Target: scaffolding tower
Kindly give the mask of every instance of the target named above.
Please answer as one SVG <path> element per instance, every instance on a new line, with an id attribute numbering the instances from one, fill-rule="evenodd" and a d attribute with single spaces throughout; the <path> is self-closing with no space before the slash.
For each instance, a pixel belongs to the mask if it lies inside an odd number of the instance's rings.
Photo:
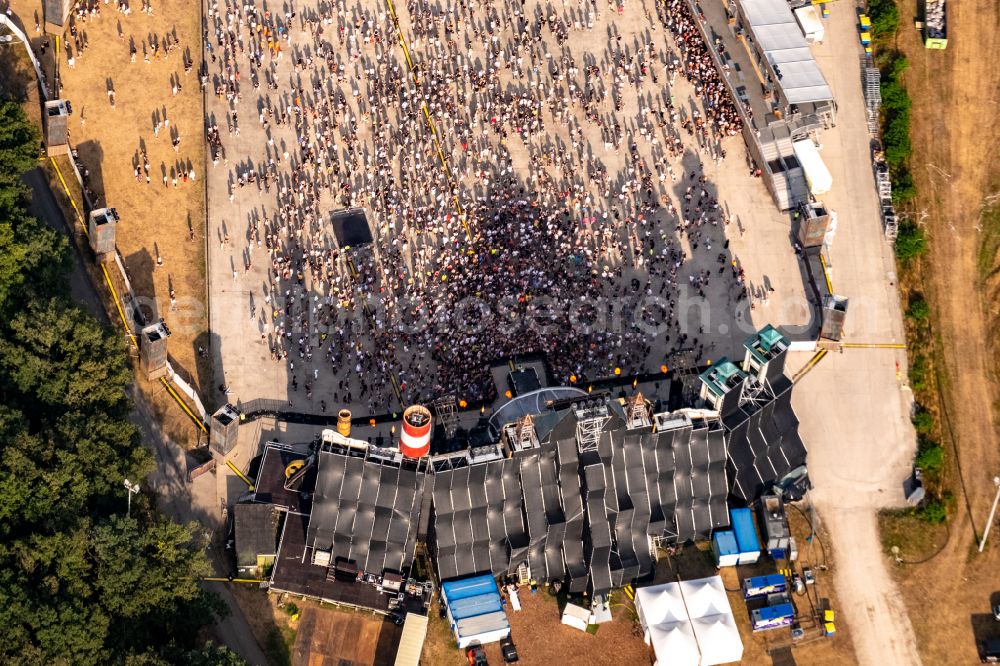
<path id="1" fill-rule="evenodd" d="M 509 446 L 512 451 L 522 451 L 531 448 L 536 448 L 540 445 L 534 425 L 532 415 L 525 415 L 511 424 L 507 424 L 504 428 L 504 432 Z"/>
<path id="2" fill-rule="evenodd" d="M 583 408 L 576 410 L 577 426 L 577 438 L 578 448 L 581 453 L 589 451 L 597 451 L 601 433 L 610 416 L 606 405 L 599 406 Z"/>
<path id="3" fill-rule="evenodd" d="M 447 439 L 453 439 L 458 427 L 458 417 L 456 409 L 457 405 L 455 395 L 447 395 L 435 399 L 432 403 L 432 407 L 436 414 L 439 421 L 444 429 Z"/>
<path id="4" fill-rule="evenodd" d="M 649 406 L 641 392 L 637 392 L 625 400 L 626 416 L 626 424 L 628 429 L 642 428 L 643 427 L 648 428 L 652 425 L 650 418 Z"/>

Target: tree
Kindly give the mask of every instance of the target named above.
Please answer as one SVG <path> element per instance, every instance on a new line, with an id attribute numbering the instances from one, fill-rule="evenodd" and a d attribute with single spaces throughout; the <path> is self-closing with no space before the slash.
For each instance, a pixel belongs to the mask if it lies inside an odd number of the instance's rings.
<path id="1" fill-rule="evenodd" d="M 6 185 L 17 181 L 20 176 L 35 165 L 39 148 L 39 132 L 30 122 L 19 105 L 13 102 L 0 102 L 0 184 Z"/>
<path id="2" fill-rule="evenodd" d="M 185 650 L 174 645 L 169 646 L 157 653 L 147 653 L 129 656 L 125 662 L 125 666 L 246 666 L 246 662 L 227 647 L 210 642 L 206 642 L 200 647 Z"/>
<path id="3" fill-rule="evenodd" d="M 926 250 L 926 238 L 923 231 L 912 222 L 907 222 L 900 225 L 898 231 L 895 243 L 895 255 L 898 260 L 905 263 L 922 255 Z"/>
<path id="4" fill-rule="evenodd" d="M 128 417 L 131 406 L 124 391 L 132 379 L 126 361 L 124 341 L 67 300 L 68 253 L 65 238 L 41 225 L 25 211 L 26 191 L 18 177 L 34 164 L 38 136 L 17 105 L 0 104 L 0 494 L 0 664 L 36 665 L 165 664 L 229 666 L 240 662 L 230 651 L 197 641 L 201 629 L 226 610 L 220 600 L 197 584 L 210 568 L 195 526 L 175 524 L 158 515 L 139 495 L 128 517 L 123 478 L 143 479 L 152 468 L 152 459 Z"/>
<path id="5" fill-rule="evenodd" d="M 930 307 L 927 301 L 921 297 L 917 297 L 912 299 L 907 310 L 906 315 L 909 318 L 918 321 L 924 321 L 928 319 L 930 315 Z"/>
<path id="6" fill-rule="evenodd" d="M 131 379 L 125 364 L 123 340 L 104 329 L 88 314 L 56 298 L 43 303 L 30 303 L 26 309 L 15 314 L 9 323 L 10 336 L 0 341 L 0 369 L 16 391 L 29 399 L 26 410 L 30 413 L 45 410 L 47 414 L 54 414 L 53 409 L 77 408 L 82 409 L 118 408 L 119 412 L 126 402 L 123 388 Z"/>

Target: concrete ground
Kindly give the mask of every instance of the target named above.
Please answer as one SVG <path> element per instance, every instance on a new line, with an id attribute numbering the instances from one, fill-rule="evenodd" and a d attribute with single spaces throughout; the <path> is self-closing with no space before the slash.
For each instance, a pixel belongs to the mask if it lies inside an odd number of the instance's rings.
<path id="1" fill-rule="evenodd" d="M 247 231 L 251 218 L 273 219 L 275 193 L 259 194 L 256 186 L 236 187 L 236 165 L 260 164 L 269 154 L 266 137 L 258 121 L 258 105 L 287 92 L 287 84 L 280 91 L 254 90 L 244 81 L 244 98 L 239 104 L 240 136 L 226 132 L 227 101 L 209 93 L 206 115 L 219 125 L 228 162 L 209 169 L 209 277 L 213 296 L 211 312 L 217 383 L 228 386 L 232 402 L 262 398 L 276 401 L 293 411 L 316 413 L 325 399 L 328 414 L 343 406 L 330 400 L 340 380 L 347 380 L 352 388 L 355 416 L 399 409 L 398 401 L 386 387 L 384 400 L 360 402 L 357 379 L 348 367 L 331 370 L 319 350 L 311 362 L 299 358 L 294 348 L 285 362 L 272 361 L 269 350 L 274 331 L 269 322 L 270 306 L 266 302 L 268 256 L 265 251 L 248 246 Z M 733 222 L 725 231 L 727 262 L 735 258 L 744 267 L 751 290 L 758 294 L 773 289 L 749 311 L 729 300 L 721 277 L 709 284 L 707 307 L 696 302 L 685 314 L 701 343 L 700 362 L 726 356 L 742 356 L 740 344 L 757 326 L 770 322 L 806 327 L 810 317 L 797 262 L 788 240 L 790 224 L 787 216 L 776 211 L 760 180 L 749 178 L 742 138 L 735 136 L 724 141 L 728 157 L 718 164 L 699 152 L 693 138 L 681 132 L 689 152 L 674 169 L 690 172 L 701 160 L 705 175 Z M 603 62 L 605 40 L 593 40 L 614 24 L 628 44 L 651 29 L 643 10 L 654 13 L 651 0 L 628 4 L 620 16 L 600 8 L 593 32 L 571 30 L 568 45 L 579 63 L 591 52 L 596 62 Z M 625 85 L 623 111 L 617 115 L 625 128 L 634 128 L 639 109 L 639 95 L 651 99 L 663 91 L 666 76 L 661 73 L 658 88 L 646 78 L 639 89 Z M 624 156 L 605 149 L 599 131 L 583 120 L 586 142 L 607 166 L 612 182 L 625 174 Z M 695 260 L 686 264 L 678 279 L 700 270 L 717 270 L 716 256 L 723 249 L 722 227 L 711 232 L 716 235 L 712 252 L 697 251 Z M 634 360 L 638 371 L 657 370 L 669 352 L 668 345 L 660 336 L 649 340 L 653 351 L 643 360 Z M 518 177 L 526 179 L 528 157 L 521 139 L 511 138 L 507 143 Z M 695 108 L 691 86 L 679 77 L 670 91 L 684 110 Z M 291 127 L 271 125 L 275 147 L 295 147 L 295 135 Z M 567 128 L 552 120 L 546 108 L 547 139 L 571 143 Z M 423 47 L 413 39 L 406 11 L 398 9 L 413 56 L 420 61 Z M 305 286 L 283 285 L 277 291 L 289 290 L 292 297 L 302 293 L 311 299 L 318 295 L 307 278 Z M 301 387 L 296 393 L 290 385 L 292 375 L 312 382 L 314 395 L 309 399 Z M 656 20 L 656 30 L 651 35 L 659 50 L 672 43 Z M 425 349 L 415 350 L 421 372 L 435 373 Z M 288 81 L 292 57 L 279 61 L 277 80 Z M 678 202 L 678 184 L 668 180 L 661 193 Z M 371 352 L 371 332 L 365 324 L 357 341 Z M 626 284 L 633 275 L 642 278 L 644 272 L 629 264 L 621 281 Z M 329 246 L 328 230 L 311 238 L 313 245 Z M 410 358 L 397 349 L 395 370 L 408 366 Z M 362 191 L 371 184 L 356 174 L 354 191 Z M 301 30 L 292 29 L 292 45 L 305 43 Z M 652 164 L 647 143 L 638 141 L 647 164 Z M 350 90 L 359 84 L 349 79 L 344 88 L 353 109 Z M 362 144 L 368 146 L 370 130 L 359 129 Z M 452 136 L 446 127 L 442 131 L 448 152 Z M 462 188 L 471 197 L 475 191 L 466 178 Z M 610 374 L 611 367 L 593 369 L 592 375 Z M 395 232 L 394 221 L 376 234 Z M 422 241 L 432 245 L 441 240 L 431 234 Z M 326 200 L 324 210 L 333 211 L 338 205 Z M 462 174 L 463 160 L 451 166 Z M 698 323 L 704 323 L 705 333 L 697 334 Z M 245 268 L 248 255 L 252 259 L 249 271 Z"/>

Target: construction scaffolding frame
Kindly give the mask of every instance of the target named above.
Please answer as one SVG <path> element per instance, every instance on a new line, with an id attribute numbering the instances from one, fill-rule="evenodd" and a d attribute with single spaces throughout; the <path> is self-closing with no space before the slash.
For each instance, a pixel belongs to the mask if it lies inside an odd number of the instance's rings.
<path id="1" fill-rule="evenodd" d="M 881 81 L 880 72 L 868 57 L 862 57 L 861 62 L 864 95 L 866 106 L 868 130 L 872 136 L 877 136 L 879 132 L 879 116 L 881 100 Z"/>
<path id="2" fill-rule="evenodd" d="M 649 428 L 652 424 L 650 417 L 650 407 L 641 392 L 637 392 L 625 400 L 626 416 L 626 425 L 628 429 L 643 428 Z"/>
<path id="3" fill-rule="evenodd" d="M 457 402 L 454 395 L 448 395 L 439 397 L 432 401 L 431 405 L 435 412 L 439 421 L 444 429 L 447 439 L 453 439 L 458 427 Z"/>
<path id="4" fill-rule="evenodd" d="M 605 425 L 610 418 L 606 404 L 597 406 L 576 410 L 577 426 L 577 442 L 579 452 L 596 451 L 599 443 L 601 433 Z"/>

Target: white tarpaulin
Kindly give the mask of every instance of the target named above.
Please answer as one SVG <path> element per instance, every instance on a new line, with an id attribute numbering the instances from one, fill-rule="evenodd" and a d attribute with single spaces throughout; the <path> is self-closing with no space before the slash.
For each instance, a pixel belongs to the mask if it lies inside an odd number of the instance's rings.
<path id="1" fill-rule="evenodd" d="M 832 177 L 815 144 L 809 138 L 793 142 L 793 151 L 803 170 L 810 188 L 811 195 L 818 196 L 828 193 L 832 186 Z"/>
<path id="2" fill-rule="evenodd" d="M 652 645 L 657 658 L 657 664 L 675 666 L 708 666 L 741 661 L 743 652 L 743 647 L 724 585 L 719 576 L 642 588 L 636 591 L 636 608 L 648 642 Z"/>
<path id="3" fill-rule="evenodd" d="M 567 602 L 562 617 L 562 623 L 576 628 L 582 631 L 586 631 L 590 623 L 591 612 L 587 609 Z"/>

